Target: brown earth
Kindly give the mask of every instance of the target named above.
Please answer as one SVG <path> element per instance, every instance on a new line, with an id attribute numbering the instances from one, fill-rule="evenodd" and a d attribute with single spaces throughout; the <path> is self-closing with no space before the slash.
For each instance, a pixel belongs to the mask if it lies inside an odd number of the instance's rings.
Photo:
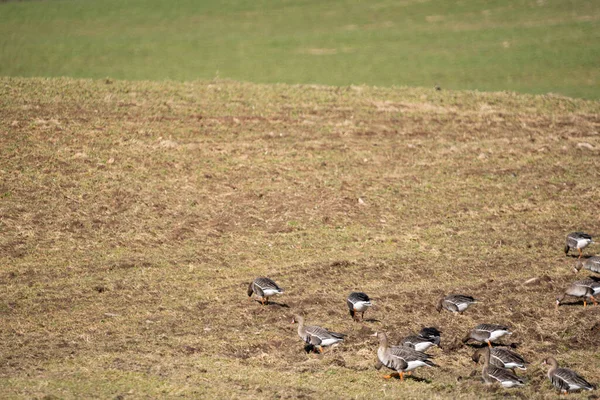
<path id="1" fill-rule="evenodd" d="M 539 362 L 549 354 L 597 384 L 600 380 L 600 309 L 572 298 L 556 313 L 553 300 L 569 282 L 588 274 L 571 272 L 576 259 L 563 253 L 565 234 L 579 229 L 600 236 L 600 103 L 553 96 L 524 96 L 511 93 L 439 92 L 428 89 L 263 85 L 228 82 L 166 83 L 0 78 L 0 391 L 5 398 L 147 398 L 178 397 L 231 398 L 548 398 L 556 396 Z M 508 324 L 515 334 L 498 342 L 511 345 L 532 363 L 526 372 L 527 386 L 516 391 L 484 386 L 470 356 L 474 349 L 459 342 L 469 329 L 482 322 Z M 384 330 L 394 342 L 426 325 L 442 329 L 442 348 L 431 351 L 441 368 L 415 371 L 416 379 L 384 381 L 375 369 L 377 340 L 369 335 Z M 304 313 L 308 322 L 349 334 L 345 343 L 320 355 L 306 354 L 290 320 L 293 313 Z M 263 275 L 273 278 L 287 291 L 268 307 L 247 299 L 246 287 L 253 278 Z M 442 293 L 466 293 L 483 301 L 459 316 L 435 312 L 435 301 Z M 366 291 L 376 303 L 362 324 L 352 323 L 344 301 L 352 290 Z M 596 244 L 584 250 L 587 255 L 599 253 Z"/>

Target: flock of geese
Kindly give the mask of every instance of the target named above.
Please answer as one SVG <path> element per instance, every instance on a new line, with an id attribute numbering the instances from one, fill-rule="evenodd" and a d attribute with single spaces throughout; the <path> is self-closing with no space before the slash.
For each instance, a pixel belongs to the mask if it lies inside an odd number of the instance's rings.
<path id="1" fill-rule="evenodd" d="M 503 336 L 512 334 L 507 326 L 484 323 L 478 325 L 463 338 L 463 343 L 473 340 L 484 343 L 484 347 L 477 350 L 471 358 L 476 362 L 483 361 L 482 377 L 486 384 L 498 383 L 505 388 L 519 387 L 525 384 L 524 380 L 513 371 L 517 369 L 525 370 L 527 362 L 518 354 L 503 347 L 493 347 L 492 343 Z M 425 327 L 418 334 L 405 337 L 399 345 L 391 345 L 385 332 L 377 332 L 373 335 L 380 339 L 377 354 L 378 361 L 374 367 L 378 370 L 384 366 L 394 371 L 383 378 L 389 379 L 396 376 L 403 382 L 405 373 L 409 375 L 418 367 L 437 367 L 425 351 L 433 346 L 440 346 L 441 334 L 439 330 L 433 327 Z M 303 316 L 295 315 L 291 323 L 298 323 L 298 334 L 305 343 L 305 351 L 322 353 L 324 348 L 344 341 L 345 334 L 334 332 L 319 326 L 305 325 Z M 559 368 L 557 360 L 551 356 L 542 361 L 549 369 L 547 375 L 554 387 L 561 393 L 584 390 L 593 390 L 595 387 L 573 370 L 566 368 Z M 579 257 L 574 270 L 578 273 L 582 268 L 600 274 L 600 256 L 595 256 L 582 260 L 582 249 L 593 243 L 592 236 L 582 232 L 573 232 L 566 236 L 565 255 L 572 249 L 579 251 Z M 591 277 L 573 282 L 556 300 L 557 309 L 566 296 L 583 298 L 585 308 L 588 299 L 597 304 L 594 296 L 600 294 L 600 281 Z M 269 298 L 284 292 L 274 281 L 266 277 L 257 277 L 248 287 L 248 296 L 255 294 L 260 297 L 260 302 L 266 306 L 269 302 Z M 435 307 L 439 313 L 443 309 L 453 313 L 461 313 L 478 301 L 470 296 L 459 294 L 450 294 L 439 299 Z M 347 305 L 351 316 L 357 323 L 364 319 L 364 314 L 372 304 L 368 295 L 362 292 L 352 292 L 347 299 Z"/>

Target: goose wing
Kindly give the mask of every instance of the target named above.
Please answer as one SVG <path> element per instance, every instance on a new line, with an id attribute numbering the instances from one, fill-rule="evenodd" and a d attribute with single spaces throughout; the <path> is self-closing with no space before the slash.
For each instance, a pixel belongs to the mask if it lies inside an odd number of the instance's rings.
<path id="1" fill-rule="evenodd" d="M 370 302 L 370 298 L 369 297 L 366 293 L 360 292 L 353 292 L 348 296 L 348 301 L 354 304 L 358 302 Z"/>
<path id="2" fill-rule="evenodd" d="M 405 370 L 408 366 L 407 361 L 402 357 L 400 352 L 398 352 L 396 347 L 387 348 L 379 358 L 382 364 L 389 368 L 397 371 L 401 371 Z"/>
<path id="3" fill-rule="evenodd" d="M 332 339 L 344 340 L 343 339 L 346 335 L 341 333 L 331 332 L 324 328 L 317 326 L 306 326 L 305 329 L 306 334 L 309 340 L 304 340 L 314 345 L 320 345 L 324 341 Z"/>
<path id="4" fill-rule="evenodd" d="M 475 330 L 483 332 L 487 332 L 490 333 L 495 331 L 502 330 L 509 331 L 509 328 L 505 326 L 501 325 L 493 324 L 487 324 L 483 323 L 485 324 L 480 324 L 475 327 Z"/>
<path id="5" fill-rule="evenodd" d="M 414 349 L 420 345 L 426 346 L 428 347 L 432 345 L 436 345 L 436 339 L 432 338 L 426 338 L 421 336 L 415 335 L 411 335 L 406 337 L 401 341 L 402 346 L 408 347 Z M 427 344 L 430 343 L 429 345 Z"/>
<path id="6" fill-rule="evenodd" d="M 495 365 L 499 366 L 503 368 L 516 368 L 514 367 L 525 369 L 526 361 L 518 354 L 509 350 L 502 348 L 496 347 L 491 349 L 490 356 L 490 362 Z M 498 362 L 494 362 L 495 359 Z"/>
<path id="7" fill-rule="evenodd" d="M 493 367 L 495 366 L 488 366 L 487 373 L 490 378 L 497 381 L 505 387 L 520 386 L 524 384 L 523 380 L 516 375 L 508 369 Z"/>
<path id="8" fill-rule="evenodd" d="M 566 391 L 571 390 L 592 390 L 593 386 L 582 377 L 574 371 L 566 368 L 558 368 L 550 378 L 552 383 L 557 389 Z"/>
<path id="9" fill-rule="evenodd" d="M 258 289 L 264 293 L 265 291 L 269 290 L 281 293 L 283 291 L 274 281 L 269 278 L 263 277 L 259 277 L 254 281 L 255 291 Z"/>
<path id="10" fill-rule="evenodd" d="M 600 273 L 600 257 L 596 256 L 595 256 L 588 258 L 585 263 L 585 268 L 593 272 Z"/>
<path id="11" fill-rule="evenodd" d="M 439 346 L 441 341 L 441 333 L 437 328 L 433 327 L 425 327 L 419 332 L 419 336 L 425 338 L 434 340 L 433 341 L 433 343 Z"/>

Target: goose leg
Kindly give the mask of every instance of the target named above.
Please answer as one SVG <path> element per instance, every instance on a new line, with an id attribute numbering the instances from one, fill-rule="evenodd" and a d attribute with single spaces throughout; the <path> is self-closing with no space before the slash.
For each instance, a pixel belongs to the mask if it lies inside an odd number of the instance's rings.
<path id="1" fill-rule="evenodd" d="M 402 381 L 404 381 L 404 373 L 402 371 L 399 373 L 400 379 Z"/>
<path id="2" fill-rule="evenodd" d="M 364 310 L 361 314 L 361 318 L 364 323 Z"/>
<path id="3" fill-rule="evenodd" d="M 598 303 L 595 298 L 594 296 L 590 296 L 590 297 L 592 300 L 594 304 L 594 305 L 598 305 Z"/>
<path id="4" fill-rule="evenodd" d="M 587 302 L 585 298 L 584 297 L 583 303 L 584 301 L 584 308 L 586 308 L 587 304 Z"/>
<path id="5" fill-rule="evenodd" d="M 578 248 L 579 254 L 578 260 L 579 259 L 582 257 L 582 252 L 581 248 Z"/>
<path id="6" fill-rule="evenodd" d="M 490 340 L 487 340 L 487 343 L 490 348 L 492 348 L 492 344 L 491 344 Z"/>
<path id="7" fill-rule="evenodd" d="M 265 300 L 265 304 L 268 305 L 269 303 L 269 297 L 266 297 Z"/>
<path id="8" fill-rule="evenodd" d="M 323 350 L 322 346 L 319 346 L 317 347 L 319 352 L 320 353 L 322 354 L 324 350 Z"/>

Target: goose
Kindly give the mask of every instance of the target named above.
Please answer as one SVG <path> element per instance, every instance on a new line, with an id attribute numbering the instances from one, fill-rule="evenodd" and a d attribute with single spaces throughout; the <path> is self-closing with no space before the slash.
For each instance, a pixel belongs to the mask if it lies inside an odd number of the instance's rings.
<path id="1" fill-rule="evenodd" d="M 587 298 L 591 299 L 596 306 L 598 304 L 594 296 L 600 288 L 600 283 L 592 279 L 589 278 L 584 280 L 574 282 L 568 286 L 564 293 L 556 298 L 556 308 L 558 311 L 558 307 L 566 296 L 578 297 L 582 297 L 584 302 L 584 309 L 587 305 Z"/>
<path id="2" fill-rule="evenodd" d="M 349 310 L 350 314 L 356 323 L 359 321 L 357 312 L 360 312 L 363 320 L 364 320 L 364 313 L 372 304 L 368 295 L 362 292 L 351 292 L 347 299 L 347 303 Z"/>
<path id="3" fill-rule="evenodd" d="M 482 371 L 482 376 L 486 384 L 491 384 L 497 382 L 501 384 L 505 388 L 519 387 L 524 385 L 524 381 L 508 369 L 500 368 L 493 365 L 490 365 L 491 351 L 489 347 L 485 347 L 476 351 L 477 357 L 473 356 L 473 358 L 477 363 L 479 359 L 482 356 L 484 365 Z"/>
<path id="4" fill-rule="evenodd" d="M 399 346 L 389 346 L 386 333 L 378 332 L 373 335 L 379 337 L 380 345 L 377 352 L 379 362 L 375 366 L 379 369 L 383 365 L 397 372 L 401 381 L 403 381 L 405 372 L 410 374 L 412 370 L 423 366 L 434 367 L 438 367 L 430 360 L 431 356 L 407 347 Z M 383 376 L 389 380 L 393 374 Z"/>
<path id="5" fill-rule="evenodd" d="M 565 253 L 567 255 L 570 249 L 577 249 L 579 253 L 579 260 L 582 256 L 582 249 L 586 247 L 590 244 L 593 243 L 592 236 L 588 234 L 581 232 L 573 232 L 568 234 L 566 238 Z"/>
<path id="6" fill-rule="evenodd" d="M 518 354 L 507 349 L 500 347 L 490 348 L 490 364 L 496 367 L 508 369 L 513 369 L 517 368 L 523 370 L 527 369 L 525 365 L 526 361 Z M 473 361 L 477 363 L 482 355 L 480 349 L 474 353 L 472 357 Z"/>
<path id="7" fill-rule="evenodd" d="M 439 346 L 440 345 L 441 337 L 441 331 L 434 327 L 423 327 L 419 333 L 419 336 L 425 338 L 433 339 L 435 340 L 435 344 Z"/>
<path id="8" fill-rule="evenodd" d="M 254 292 L 261 297 L 261 303 L 264 305 L 269 303 L 269 297 L 285 292 L 274 281 L 266 277 L 257 277 L 254 281 L 249 284 L 247 293 L 250 298 Z"/>
<path id="9" fill-rule="evenodd" d="M 323 347 L 327 347 L 342 341 L 346 335 L 340 333 L 332 332 L 324 328 L 317 326 L 304 326 L 304 317 L 297 315 L 292 318 L 292 323 L 298 323 L 298 334 L 303 341 L 310 345 L 316 347 L 319 352 L 323 354 Z"/>
<path id="10" fill-rule="evenodd" d="M 487 343 L 489 347 L 492 347 L 491 342 L 505 335 L 512 335 L 508 327 L 502 325 L 492 324 L 479 324 L 472 330 L 462 339 L 463 343 L 467 343 L 469 339 L 473 339 L 477 341 Z"/>
<path id="11" fill-rule="evenodd" d="M 439 312 L 441 312 L 442 308 L 454 313 L 461 313 L 467 309 L 470 305 L 478 302 L 473 297 L 464 295 L 456 294 L 451 294 L 446 296 L 439 299 L 435 309 Z"/>
<path id="12" fill-rule="evenodd" d="M 439 337 L 433 338 L 429 338 L 423 337 L 419 335 L 410 335 L 401 340 L 401 345 L 406 347 L 411 348 L 417 351 L 423 352 L 433 346 L 439 346 L 440 339 Z"/>
<path id="13" fill-rule="evenodd" d="M 600 273 L 600 256 L 593 256 L 588 258 L 584 261 L 582 261 L 579 258 L 574 269 L 576 273 L 580 271 L 583 267 L 584 268 L 592 272 L 599 273 Z"/>
<path id="14" fill-rule="evenodd" d="M 592 390 L 595 388 L 582 377 L 573 370 L 565 368 L 558 368 L 558 363 L 554 357 L 547 357 L 543 363 L 550 366 L 547 375 L 554 387 L 559 390 L 559 392 L 565 394 L 570 391 L 585 390 Z"/>

